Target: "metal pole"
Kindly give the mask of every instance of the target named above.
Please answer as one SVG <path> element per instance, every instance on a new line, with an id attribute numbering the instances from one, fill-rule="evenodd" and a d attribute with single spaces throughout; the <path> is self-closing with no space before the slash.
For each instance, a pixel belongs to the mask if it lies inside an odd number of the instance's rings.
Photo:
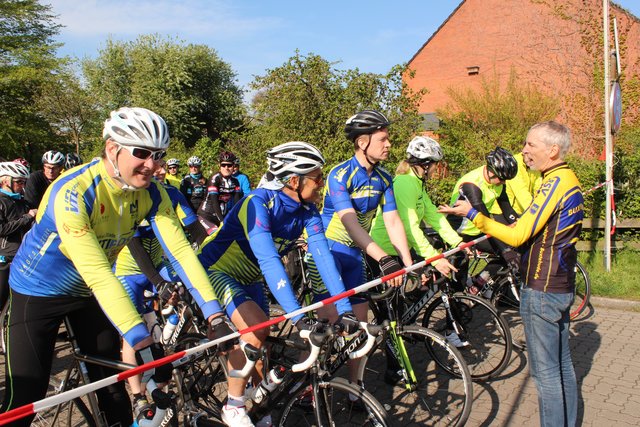
<path id="1" fill-rule="evenodd" d="M 610 112 L 610 86 L 611 84 L 609 74 L 610 47 L 609 40 L 609 0 L 603 0 L 603 7 L 604 45 L 604 97 L 605 109 L 604 107 L 605 117 L 605 156 L 606 178 L 607 181 L 606 190 L 605 231 L 604 232 L 605 245 L 604 254 L 605 268 L 607 272 L 611 272 L 611 229 L 612 225 L 611 218 L 611 191 L 613 186 L 610 184 L 612 177 L 612 141 Z"/>

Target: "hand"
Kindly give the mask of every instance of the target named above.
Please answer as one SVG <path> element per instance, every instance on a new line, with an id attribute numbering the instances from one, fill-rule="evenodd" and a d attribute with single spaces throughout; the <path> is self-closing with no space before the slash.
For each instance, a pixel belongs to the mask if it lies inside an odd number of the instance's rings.
<path id="1" fill-rule="evenodd" d="M 136 362 L 140 365 L 160 359 L 164 357 L 164 351 L 159 343 L 154 343 L 135 352 Z M 142 373 L 142 382 L 147 383 L 152 378 L 156 383 L 166 383 L 171 379 L 172 371 L 172 365 L 169 363 L 149 370 Z"/>
<path id="2" fill-rule="evenodd" d="M 402 270 L 402 267 L 399 263 L 396 258 L 387 255 L 379 259 L 379 265 L 381 272 L 381 276 L 386 276 L 395 272 Z M 402 277 L 403 276 L 399 275 L 389 280 L 387 283 L 393 287 L 397 287 L 402 285 Z"/>
<path id="3" fill-rule="evenodd" d="M 351 335 L 355 333 L 359 330 L 360 325 L 358 320 L 355 316 L 353 312 L 349 311 L 340 315 L 337 321 L 336 321 L 335 325 L 339 325 L 342 331 L 346 335 Z"/>
<path id="4" fill-rule="evenodd" d="M 458 200 L 453 207 L 446 205 L 441 205 L 437 208 L 439 213 L 447 214 L 451 214 L 459 216 L 465 217 L 472 207 L 470 203 L 464 200 Z"/>
<path id="5" fill-rule="evenodd" d="M 306 317 L 302 317 L 302 318 L 298 320 L 295 324 L 295 325 L 298 330 L 298 331 L 307 330 L 313 332 L 319 329 L 321 323 L 314 319 L 313 319 Z"/>
<path id="6" fill-rule="evenodd" d="M 458 272 L 458 269 L 453 266 L 446 258 L 445 258 L 438 260 L 437 262 L 434 266 L 441 274 L 447 277 L 449 277 L 451 271 Z"/>
<path id="7" fill-rule="evenodd" d="M 468 246 L 463 249 L 463 250 L 465 254 L 469 256 L 473 256 L 473 252 L 471 248 L 471 247 Z M 466 242 L 462 242 L 457 246 L 460 247 L 466 244 Z"/>
<path id="8" fill-rule="evenodd" d="M 236 332 L 235 326 L 223 315 L 214 318 L 209 322 L 208 335 L 209 340 L 216 340 L 232 334 Z M 218 345 L 220 351 L 226 352 L 232 349 L 238 340 L 235 338 L 223 342 Z"/>
<path id="9" fill-rule="evenodd" d="M 37 209 L 31 209 L 26 213 L 30 216 L 34 218 L 35 218 L 35 217 L 37 213 Z"/>
<path id="10" fill-rule="evenodd" d="M 159 295 L 163 302 L 166 302 L 174 296 L 174 293 L 177 297 L 177 290 L 181 284 L 181 282 L 178 282 L 162 280 L 154 285 Z M 177 305 L 174 303 L 168 303 L 171 305 Z"/>

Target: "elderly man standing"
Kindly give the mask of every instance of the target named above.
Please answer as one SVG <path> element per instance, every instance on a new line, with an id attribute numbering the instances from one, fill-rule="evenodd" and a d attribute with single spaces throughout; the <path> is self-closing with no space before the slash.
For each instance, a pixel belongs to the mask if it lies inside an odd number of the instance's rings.
<path id="1" fill-rule="evenodd" d="M 563 160 L 570 147 L 570 132 L 568 128 L 554 121 L 535 124 L 529 130 L 523 150 L 523 157 L 527 166 L 542 173 L 542 183 L 530 207 L 512 227 L 497 223 L 471 207 L 467 201 L 458 201 L 454 207 L 441 206 L 439 211 L 468 217 L 481 230 L 512 246 L 522 246 L 521 270 L 523 274 L 524 282 L 521 292 L 521 313 L 524 326 L 530 364 L 530 372 L 537 386 L 541 426 L 575 426 L 577 413 L 577 385 L 569 347 L 569 310 L 574 297 L 575 285 L 575 267 L 577 256 L 575 245 L 581 231 L 583 216 L 583 195 L 577 177 Z"/>

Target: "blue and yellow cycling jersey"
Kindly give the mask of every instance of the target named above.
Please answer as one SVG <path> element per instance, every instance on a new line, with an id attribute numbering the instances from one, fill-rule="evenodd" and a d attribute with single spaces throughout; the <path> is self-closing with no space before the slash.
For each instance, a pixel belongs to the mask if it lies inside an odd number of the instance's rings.
<path id="1" fill-rule="evenodd" d="M 389 173 L 379 166 L 375 166 L 372 172 L 368 174 L 366 168 L 362 166 L 355 156 L 350 159 L 334 167 L 330 172 L 327 178 L 324 190 L 324 202 L 322 212 L 322 220 L 325 227 L 327 238 L 354 248 L 355 244 L 345 228 L 337 213 L 343 209 L 353 208 L 356 212 L 359 223 L 365 231 L 369 232 L 374 217 L 379 204 L 383 212 L 396 211 L 396 204 L 393 193 L 392 179 Z"/>
<path id="2" fill-rule="evenodd" d="M 207 317 L 221 310 L 206 276 L 180 226 L 170 200 L 162 185 L 154 181 L 148 188 L 135 191 L 123 191 L 108 174 L 101 159 L 66 173 L 49 186 L 37 213 L 35 225 L 27 234 L 13 262 L 10 277 L 11 289 L 21 294 L 42 297 L 64 296 L 83 297 L 94 295 L 107 316 L 129 344 L 134 345 L 149 335 L 148 331 L 123 287 L 112 271 L 112 265 L 121 249 L 129 242 L 141 222 L 146 219 L 151 225 L 171 263 L 192 293 Z"/>
<path id="3" fill-rule="evenodd" d="M 528 210 L 524 212 L 514 226 L 508 226 L 492 221 L 475 209 L 471 209 L 467 215 L 482 231 L 512 246 L 524 245 L 525 252 L 522 258 L 523 277 L 527 286 L 539 291 L 557 293 L 568 293 L 574 291 L 575 277 L 575 267 L 577 256 L 575 245 L 579 238 L 584 214 L 584 201 L 579 182 L 572 170 L 564 162 L 544 172 L 541 186 Z"/>
<path id="4" fill-rule="evenodd" d="M 232 208 L 221 227 L 205 240 L 199 254 L 199 258 L 203 266 L 209 270 L 221 271 L 232 277 L 241 284 L 248 285 L 260 280 L 263 275 L 272 293 L 286 312 L 291 312 L 300 308 L 281 260 L 282 256 L 288 253 L 296 241 L 305 231 L 309 250 L 317 264 L 322 278 L 333 296 L 344 291 L 344 285 L 338 273 L 325 236 L 321 218 L 315 206 L 304 205 L 292 199 L 282 191 L 260 188 L 253 191 Z M 336 303 L 339 313 L 351 310 L 349 303 L 345 299 Z"/>
<path id="5" fill-rule="evenodd" d="M 164 251 L 160 242 L 156 237 L 152 227 L 146 220 L 144 220 L 138 227 L 133 237 L 139 237 L 142 245 L 148 254 L 151 261 L 156 268 L 160 266 L 163 262 L 163 255 Z M 182 193 L 176 188 L 169 184 L 162 183 L 171 201 L 173 207 L 177 215 L 183 226 L 187 226 L 198 220 L 197 216 Z M 119 253 L 114 266 L 114 271 L 117 276 L 125 276 L 141 274 L 142 272 L 127 245 Z"/>

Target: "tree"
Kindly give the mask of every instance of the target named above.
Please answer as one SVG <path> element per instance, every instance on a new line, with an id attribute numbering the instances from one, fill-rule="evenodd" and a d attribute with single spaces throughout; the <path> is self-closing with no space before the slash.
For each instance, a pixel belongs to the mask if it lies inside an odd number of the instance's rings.
<path id="1" fill-rule="evenodd" d="M 229 147 L 242 159 L 243 171 L 249 174 L 255 183 L 265 169 L 265 151 L 269 148 L 288 141 L 304 141 L 315 145 L 321 150 L 329 167 L 353 155 L 353 145 L 345 139 L 343 131 L 346 119 L 362 109 L 378 109 L 387 114 L 393 123 L 390 129 L 392 140 L 395 141 L 391 158 L 386 162 L 393 168 L 401 156 L 411 135 L 419 131 L 420 119 L 417 113 L 417 94 L 410 93 L 402 81 L 401 76 L 404 69 L 400 66 L 395 67 L 386 75 L 363 73 L 358 70 L 337 70 L 335 64 L 311 53 L 305 56 L 297 52 L 281 66 L 267 71 L 266 75 L 257 77 L 250 86 L 257 91 L 252 104 L 254 115 L 252 124 L 246 132 L 237 135 Z"/>
<path id="2" fill-rule="evenodd" d="M 56 147 L 58 139 L 46 120 L 39 113 L 35 105 L 35 99 L 51 72 L 59 66 L 60 62 L 54 55 L 58 45 L 53 42 L 53 37 L 59 32 L 60 26 L 54 22 L 55 16 L 51 14 L 51 6 L 41 4 L 36 0 L 2 0 L 0 4 L 0 156 L 6 158 L 25 157 L 32 161 L 39 159 L 43 151 Z"/>
<path id="3" fill-rule="evenodd" d="M 242 92 L 235 83 L 235 74 L 229 65 L 220 59 L 215 51 L 207 46 L 181 43 L 155 35 L 145 35 L 132 42 L 117 42 L 110 40 L 95 60 L 86 60 L 83 65 L 84 74 L 91 92 L 97 99 L 104 116 L 110 111 L 123 106 L 140 106 L 151 109 L 161 115 L 168 123 L 172 137 L 183 140 L 187 147 L 192 147 L 201 137 L 219 138 L 227 131 L 242 125 L 243 110 L 242 103 Z"/>
<path id="4" fill-rule="evenodd" d="M 95 99 L 87 90 L 82 87 L 76 74 L 68 66 L 63 68 L 57 73 L 50 76 L 43 84 L 39 95 L 36 99 L 36 107 L 42 115 L 61 138 L 65 140 L 69 145 L 66 151 L 73 151 L 80 154 L 82 142 L 89 138 L 95 138 L 100 136 L 100 128 L 101 123 Z"/>

